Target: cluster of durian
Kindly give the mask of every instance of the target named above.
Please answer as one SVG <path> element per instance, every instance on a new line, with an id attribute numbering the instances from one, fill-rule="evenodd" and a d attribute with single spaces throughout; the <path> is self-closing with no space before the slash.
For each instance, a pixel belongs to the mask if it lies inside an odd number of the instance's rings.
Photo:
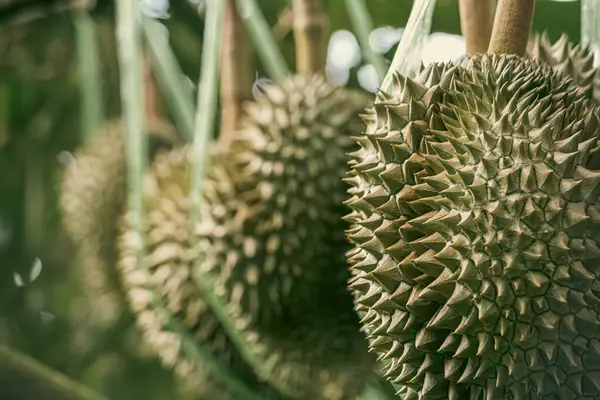
<path id="1" fill-rule="evenodd" d="M 536 34 L 531 36 L 527 49 L 527 56 L 548 63 L 556 71 L 560 73 L 565 77 L 572 77 L 573 83 L 580 87 L 590 98 L 593 98 L 596 103 L 600 103 L 600 72 L 593 66 L 594 58 L 593 52 L 589 48 L 570 42 L 568 36 L 564 34 L 553 44 L 547 33 L 545 31 L 542 35 Z"/>
<path id="2" fill-rule="evenodd" d="M 363 95 L 329 85 L 323 77 L 296 75 L 266 88 L 263 95 L 246 106 L 240 130 L 225 149 L 216 146 L 204 185 L 200 225 L 192 231 L 189 226 L 189 181 L 192 165 L 191 147 L 185 146 L 158 150 L 145 177 L 146 247 L 145 267 L 136 264 L 136 238 L 123 211 L 124 197 L 111 195 L 107 188 L 116 182 L 105 165 L 66 179 L 75 181 L 65 186 L 74 199 L 85 193 L 93 202 L 65 212 L 75 226 L 82 211 L 99 226 L 108 221 L 120 221 L 117 231 L 107 242 L 116 247 L 115 263 L 108 268 L 116 273 L 147 344 L 180 377 L 187 393 L 210 399 L 231 399 L 235 396 L 213 379 L 205 368 L 197 363 L 199 350 L 207 351 L 225 368 L 265 398 L 332 400 L 352 399 L 361 394 L 376 361 L 367 353 L 367 342 L 353 307 L 353 298 L 346 285 L 350 277 L 345 253 L 350 247 L 344 232 L 348 225 L 342 219 L 345 213 L 347 153 L 356 148 L 350 134 L 360 130 L 363 124 L 358 114 L 368 103 Z M 224 304 L 253 355 L 264 362 L 267 374 L 259 377 L 240 355 L 194 281 L 204 276 L 212 278 L 214 291 Z M 81 237 L 99 235 L 93 228 L 80 233 Z M 119 146 L 120 162 L 124 171 L 124 150 Z M 185 332 L 174 332 L 172 321 Z M 115 203 L 120 203 L 121 211 L 113 213 Z M 190 238 L 199 243 L 191 249 Z M 96 206 L 99 200 L 111 206 Z M 182 337 L 193 338 L 192 345 Z"/>
<path id="3" fill-rule="evenodd" d="M 395 75 L 392 87 L 378 94 L 374 107 L 365 112 L 366 131 L 356 138 L 361 148 L 352 154 L 348 220 L 353 224 L 347 235 L 356 246 L 348 253 L 353 275 L 351 285 L 372 350 L 386 363 L 385 376 L 406 392 L 404 399 L 495 400 L 585 400 L 600 399 L 600 173 L 600 113 L 574 81 L 545 63 L 512 55 L 476 55 L 456 65 L 435 63 L 422 70 L 414 80 Z"/>

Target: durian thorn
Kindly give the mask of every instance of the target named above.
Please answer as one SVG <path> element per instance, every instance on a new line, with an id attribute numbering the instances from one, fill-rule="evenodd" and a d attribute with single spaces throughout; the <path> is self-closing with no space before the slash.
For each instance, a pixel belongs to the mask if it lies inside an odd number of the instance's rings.
<path id="1" fill-rule="evenodd" d="M 325 30 L 327 22 L 327 17 L 323 10 L 322 0 L 293 0 L 292 4 L 294 37 L 297 65 L 296 64 L 297 72 L 307 74 L 322 72 L 325 66 L 326 54 L 326 43 Z"/>
<path id="2" fill-rule="evenodd" d="M 467 56 L 471 56 L 477 53 L 485 53 L 488 47 L 491 35 L 495 9 L 495 0 L 459 0 L 459 8 L 461 28 L 461 32 L 466 40 L 466 52 Z"/>
<path id="3" fill-rule="evenodd" d="M 495 54 L 516 54 L 523 57 L 525 54 L 531 29 L 535 4 L 535 0 L 499 0 L 493 26 L 488 53 Z"/>
<path id="4" fill-rule="evenodd" d="M 229 144 L 239 127 L 243 114 L 242 103 L 252 100 L 252 86 L 254 78 L 251 66 L 252 54 L 251 44 L 245 31 L 244 26 L 237 11 L 236 0 L 227 0 L 226 11 L 223 28 L 223 35 L 221 51 L 220 80 L 220 91 L 222 108 L 221 119 L 221 128 L 219 138 L 219 143 L 225 145 Z"/>

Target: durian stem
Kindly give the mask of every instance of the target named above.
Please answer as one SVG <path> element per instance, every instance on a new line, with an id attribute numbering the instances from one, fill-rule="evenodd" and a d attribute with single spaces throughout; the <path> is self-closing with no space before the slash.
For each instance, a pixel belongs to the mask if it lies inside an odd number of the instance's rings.
<path id="1" fill-rule="evenodd" d="M 236 7 L 236 0 L 227 0 L 223 31 L 223 40 L 221 48 L 221 74 L 220 78 L 221 98 L 221 127 L 219 139 L 220 144 L 227 145 L 232 139 L 239 125 L 242 113 L 242 104 L 252 99 L 252 86 L 253 82 L 252 57 L 251 47 Z"/>
<path id="2" fill-rule="evenodd" d="M 151 63 L 149 61 L 148 57 L 146 56 L 143 61 L 144 75 L 144 100 L 146 120 L 149 125 L 154 122 L 160 122 L 164 120 L 164 105 L 161 98 L 156 79 L 152 71 Z"/>
<path id="3" fill-rule="evenodd" d="M 78 8 L 73 11 L 73 19 L 76 31 L 79 78 L 81 90 L 82 110 L 81 114 L 82 132 L 85 141 L 100 129 L 104 119 L 102 82 L 100 68 L 99 49 L 95 23 L 86 10 L 82 8 Z"/>
<path id="4" fill-rule="evenodd" d="M 90 389 L 60 373 L 42 364 L 38 361 L 30 357 L 20 353 L 5 346 L 0 346 L 0 381 L 7 380 L 15 385 L 23 385 L 23 392 L 35 391 L 35 398 L 41 399 L 67 400 L 107 400 L 106 398 L 94 392 Z M 4 393 L 13 391 L 11 387 L 6 387 L 5 381 L 0 392 Z M 26 383 L 21 379 L 26 377 Z M 19 391 L 16 387 L 14 390 Z M 17 382 L 16 378 L 20 378 Z"/>
<path id="5" fill-rule="evenodd" d="M 375 67 L 379 78 L 379 83 L 381 83 L 387 72 L 387 67 L 385 58 L 381 55 L 374 51 L 369 42 L 369 37 L 373 29 L 373 23 L 371 19 L 367 8 L 365 4 L 365 0 L 346 0 L 346 7 L 352 25 L 360 44 L 361 50 L 366 60 Z"/>
<path id="6" fill-rule="evenodd" d="M 485 53 L 488 48 L 491 36 L 495 9 L 495 0 L 459 0 L 459 8 L 461 28 L 461 32 L 466 40 L 466 52 L 467 56 L 471 56 L 477 53 Z"/>
<path id="7" fill-rule="evenodd" d="M 278 46 L 270 27 L 255 0 L 237 0 L 238 9 L 240 16 L 255 47 L 263 65 L 271 79 L 278 82 L 291 74 L 291 72 Z"/>
<path id="8" fill-rule="evenodd" d="M 322 9 L 322 0 L 293 0 L 293 24 L 296 58 L 296 68 L 298 73 L 307 74 L 322 72 L 325 66 L 326 58 L 326 48 L 325 31 L 327 22 L 327 18 Z"/>
<path id="9" fill-rule="evenodd" d="M 524 56 L 526 51 L 532 24 L 535 5 L 535 0 L 499 0 L 494 21 L 491 39 L 488 49 L 488 53 L 497 54 L 515 54 L 520 56 Z"/>

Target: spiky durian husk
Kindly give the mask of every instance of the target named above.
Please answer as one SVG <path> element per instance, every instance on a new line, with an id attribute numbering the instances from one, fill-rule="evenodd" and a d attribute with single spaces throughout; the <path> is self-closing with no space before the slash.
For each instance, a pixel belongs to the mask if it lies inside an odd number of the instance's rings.
<path id="1" fill-rule="evenodd" d="M 598 184 L 600 180 L 599 115 L 580 91 L 546 64 L 509 55 L 478 55 L 457 65 L 432 64 L 413 81 L 397 76 L 389 93 L 380 93 L 375 106 L 364 115 L 369 127 L 358 139 L 362 149 L 353 154 L 349 205 L 354 209 L 348 218 L 354 225 L 348 233 L 356 247 L 349 254 L 355 276 L 351 284 L 372 348 L 387 364 L 386 377 L 407 390 L 406 399 L 508 399 L 600 399 L 600 283 L 598 279 L 600 209 Z"/>
<path id="2" fill-rule="evenodd" d="M 80 258 L 82 270 L 80 276 L 85 297 L 78 305 L 79 309 L 75 317 L 77 321 L 86 320 L 82 325 L 78 323 L 80 330 L 74 344 L 86 346 L 97 340 L 98 330 L 105 329 L 116 324 L 124 309 L 124 296 L 115 266 L 118 257 L 115 242 L 118 231 L 118 220 L 122 212 L 126 199 L 126 157 L 124 131 L 121 121 L 107 122 L 102 131 L 92 137 L 90 141 L 75 151 L 73 160 L 64 172 L 60 190 L 60 204 L 63 223 L 66 232 L 77 247 Z M 150 158 L 160 148 L 172 146 L 177 140 L 177 134 L 171 126 L 155 122 L 149 124 Z"/>
<path id="3" fill-rule="evenodd" d="M 589 97 L 594 99 L 596 103 L 600 103 L 600 72 L 593 65 L 593 60 L 594 56 L 591 50 L 578 44 L 576 45 L 569 41 L 568 36 L 564 34 L 553 44 L 545 31 L 542 35 L 536 34 L 530 38 L 527 50 L 527 56 L 548 63 L 555 71 L 559 72 L 565 77 L 571 76 L 575 84 L 583 90 Z"/>
<path id="4" fill-rule="evenodd" d="M 216 275 L 216 290 L 222 293 L 231 311 L 245 331 L 248 342 L 270 369 L 270 380 L 281 382 L 289 388 L 289 395 L 299 398 L 334 400 L 358 395 L 372 365 L 368 360 L 365 340 L 352 309 L 352 297 L 345 287 L 349 274 L 344 254 L 349 247 L 344 234 L 346 224 L 342 219 L 347 209 L 342 205 L 345 195 L 344 177 L 347 163 L 347 154 L 354 146 L 349 133 L 363 125 L 356 113 L 367 104 L 363 95 L 329 85 L 322 77 L 297 75 L 269 88 L 256 102 L 248 104 L 242 129 L 226 154 L 217 160 L 206 185 L 202 224 L 199 228 L 199 251 L 206 256 L 200 271 Z"/>
<path id="5" fill-rule="evenodd" d="M 189 248 L 190 238 L 188 201 L 192 154 L 187 146 L 158 154 L 148 172 L 145 183 L 145 205 L 148 215 L 145 242 L 147 255 L 145 261 L 146 272 L 138 267 L 135 249 L 135 237 L 131 232 L 127 221 L 123 221 L 122 234 L 119 239 L 120 257 L 119 266 L 132 308 L 147 344 L 154 350 L 165 366 L 174 370 L 181 380 L 183 391 L 191 396 L 214 399 L 231 399 L 236 397 L 211 378 L 197 356 L 191 354 L 179 335 L 168 329 L 169 320 L 175 320 L 189 338 L 202 346 L 223 366 L 253 389 L 259 391 L 267 398 L 280 398 L 271 388 L 260 383 L 250 367 L 243 361 L 194 282 L 191 270 L 193 260 Z M 150 304 L 152 295 L 164 302 L 164 310 L 157 309 Z"/>
<path id="6" fill-rule="evenodd" d="M 158 158 L 148 185 L 147 204 L 150 220 L 149 234 L 152 250 L 149 260 L 169 248 L 170 255 L 163 260 L 150 262 L 152 274 L 174 282 L 171 287 L 195 287 L 189 276 L 189 263 L 200 253 L 203 260 L 198 271 L 213 277 L 216 292 L 227 306 L 254 353 L 269 367 L 268 382 L 276 382 L 288 388 L 284 395 L 294 398 L 331 400 L 351 398 L 362 391 L 373 365 L 366 351 L 366 341 L 359 329 L 358 319 L 352 308 L 352 297 L 345 287 L 349 274 L 344 253 L 350 247 L 344 235 L 345 224 L 341 218 L 347 211 L 342 204 L 345 194 L 344 176 L 347 162 L 346 154 L 354 145 L 348 134 L 362 125 L 356 114 L 366 105 L 363 96 L 330 86 L 321 77 L 294 76 L 268 88 L 263 96 L 247 106 L 241 130 L 226 150 L 217 150 L 205 182 L 201 225 L 196 232 L 200 245 L 189 254 L 182 250 L 186 243 L 172 232 L 184 232 L 188 222 L 187 210 L 189 161 L 184 170 L 169 156 Z M 193 332 L 203 329 L 202 339 L 211 341 L 210 336 L 226 337 L 217 325 L 210 322 L 211 331 L 203 327 L 206 321 L 215 321 L 201 299 L 190 289 L 188 302 L 202 304 L 194 307 L 180 302 L 171 311 L 180 310 L 180 321 L 189 318 L 188 329 Z M 133 262 L 122 262 L 123 270 L 132 287 L 131 298 L 135 303 L 136 292 L 144 283 L 137 281 Z M 136 307 L 139 317 L 150 312 L 150 305 L 144 301 Z M 153 336 L 166 337 L 164 324 L 156 323 Z M 218 352 L 237 356 L 228 341 Z M 162 282 L 159 290 L 169 304 L 173 302 L 165 286 Z M 166 278 L 174 274 L 174 259 L 182 272 L 178 277 Z M 182 352 L 172 352 L 175 357 L 190 365 Z M 130 244 L 124 239 L 123 252 L 130 250 Z M 161 178 L 159 170 L 170 171 Z"/>

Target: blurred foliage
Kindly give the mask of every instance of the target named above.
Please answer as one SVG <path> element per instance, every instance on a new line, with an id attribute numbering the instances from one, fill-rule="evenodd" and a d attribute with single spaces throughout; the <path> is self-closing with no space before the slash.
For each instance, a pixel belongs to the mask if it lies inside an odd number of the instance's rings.
<path id="1" fill-rule="evenodd" d="M 125 341 L 112 338 L 97 338 L 98 344 L 89 354 L 74 354 L 71 350 L 72 330 L 69 317 L 78 300 L 78 287 L 73 279 L 78 269 L 73 250 L 62 231 L 57 208 L 56 183 L 62 168 L 70 159 L 70 153 L 81 140 L 80 121 L 80 92 L 74 27 L 67 1 L 51 0 L 1 0 L 0 8 L 0 340 L 36 357 L 48 365 L 81 380 L 112 399 L 169 399 L 170 388 L 161 367 L 153 361 L 123 363 Z M 198 81 L 203 25 L 202 14 L 197 12 L 197 6 L 185 0 L 173 0 L 169 11 L 170 17 L 162 21 L 169 32 L 169 41 L 191 85 Z M 105 108 L 109 118 L 120 114 L 117 61 L 114 38 L 114 8 L 112 2 L 99 0 L 92 11 L 97 27 L 102 62 L 101 71 Z M 572 40 L 579 41 L 580 2 L 538 1 L 533 30 L 547 30 L 553 40 L 565 31 Z M 293 45 L 288 2 L 283 0 L 260 0 L 260 5 L 275 33 L 289 65 L 294 65 Z M 403 27 L 408 18 L 412 2 L 405 0 L 368 0 L 368 7 L 375 26 Z M 458 34 L 460 30 L 457 0 L 438 0 L 433 23 L 433 31 Z M 343 0 L 330 0 L 325 3 L 331 32 L 341 29 L 351 30 Z M 255 59 L 258 75 L 264 76 L 264 70 Z M 348 86 L 358 86 L 354 73 Z M 389 59 L 395 47 L 388 52 Z"/>

